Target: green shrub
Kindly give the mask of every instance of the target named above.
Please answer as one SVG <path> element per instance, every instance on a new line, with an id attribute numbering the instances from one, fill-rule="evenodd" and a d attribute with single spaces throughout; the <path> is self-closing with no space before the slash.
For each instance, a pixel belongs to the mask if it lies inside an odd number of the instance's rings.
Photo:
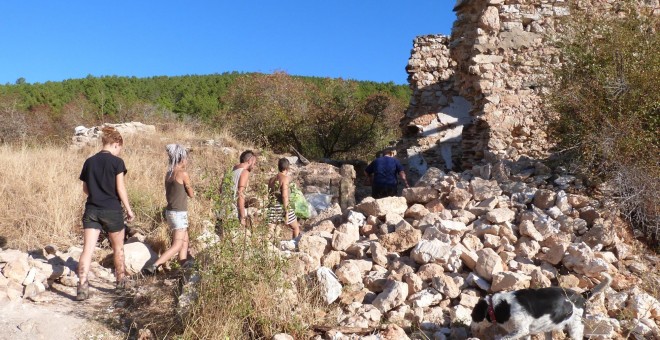
<path id="1" fill-rule="evenodd" d="M 556 74 L 558 80 L 550 96 L 553 109 L 560 114 L 552 126 L 553 135 L 557 136 L 559 149 L 563 151 L 564 158 L 594 179 L 609 181 L 615 186 L 624 214 L 635 226 L 656 240 L 659 226 L 658 185 L 660 173 L 660 52 L 659 19 L 644 8 L 636 7 L 632 1 L 621 4 L 617 15 L 595 17 L 575 9 L 570 22 L 564 23 L 562 38 L 559 42 L 564 62 Z"/>
<path id="2" fill-rule="evenodd" d="M 267 225 L 257 220 L 245 227 L 241 226 L 230 208 L 234 203 L 230 186 L 231 176 L 225 176 L 222 182 L 210 186 L 205 195 L 214 200 L 214 210 L 219 214 L 221 242 L 205 249 L 197 258 L 201 277 L 198 289 L 198 297 L 182 337 L 193 339 L 245 339 L 270 338 L 277 333 L 285 332 L 297 338 L 307 338 L 307 327 L 304 321 L 310 318 L 312 313 L 300 312 L 310 301 L 297 301 L 289 296 L 290 292 L 300 292 L 299 288 L 292 290 L 295 283 L 288 281 L 286 276 L 287 262 L 273 247 L 273 239 Z M 260 193 L 257 197 L 265 197 L 265 193 Z M 224 189 L 220 192 L 216 190 L 220 187 Z"/>

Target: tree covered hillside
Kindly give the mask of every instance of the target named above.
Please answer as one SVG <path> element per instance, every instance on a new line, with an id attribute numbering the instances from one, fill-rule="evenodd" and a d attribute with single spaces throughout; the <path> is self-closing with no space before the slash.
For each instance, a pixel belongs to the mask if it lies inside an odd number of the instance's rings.
<path id="1" fill-rule="evenodd" d="M 146 78 L 107 76 L 51 82 L 30 84 L 21 78 L 14 84 L 0 85 L 0 134 L 3 143 L 30 140 L 34 137 L 64 140 L 76 125 L 96 125 L 104 122 L 139 121 L 150 124 L 184 122 L 217 129 L 230 129 L 243 138 L 277 149 L 284 149 L 294 145 L 314 157 L 338 157 L 361 156 L 355 152 L 357 145 L 366 143 L 376 148 L 398 136 L 398 120 L 409 100 L 411 90 L 405 85 L 336 79 L 290 76 L 283 73 L 267 74 L 233 72 L 213 75 L 165 76 Z M 361 152 L 372 152 L 373 147 L 369 147 Z"/>

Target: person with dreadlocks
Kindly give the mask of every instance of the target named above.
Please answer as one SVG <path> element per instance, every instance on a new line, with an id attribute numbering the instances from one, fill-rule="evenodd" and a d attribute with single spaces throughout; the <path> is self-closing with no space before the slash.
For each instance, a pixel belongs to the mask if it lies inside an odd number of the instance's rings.
<path id="1" fill-rule="evenodd" d="M 102 129 L 102 150 L 85 161 L 79 178 L 83 183 L 83 191 L 87 196 L 84 213 L 82 218 L 83 234 L 83 250 L 79 259 L 78 270 L 79 283 L 78 283 L 76 300 L 81 301 L 89 298 L 89 283 L 87 277 L 90 267 L 92 256 L 101 231 L 107 232 L 113 251 L 115 274 L 118 289 L 124 289 L 128 283 L 125 271 L 123 246 L 125 233 L 124 208 L 126 212 L 126 222 L 131 222 L 135 217 L 128 200 L 124 177 L 127 172 L 124 161 L 118 156 L 123 146 L 123 139 L 121 135 L 114 127 L 107 126 Z"/>
<path id="2" fill-rule="evenodd" d="M 166 148 L 169 158 L 168 168 L 165 178 L 165 186 L 167 205 L 165 213 L 167 222 L 172 231 L 172 244 L 153 264 L 145 266 L 142 270 L 143 275 L 155 275 L 161 265 L 165 263 L 176 254 L 178 253 L 179 263 L 183 265 L 187 260 L 189 238 L 188 231 L 188 221 L 187 204 L 188 198 L 194 198 L 194 193 L 189 175 L 186 169 L 188 162 L 187 150 L 182 146 L 178 144 L 168 144 Z"/>

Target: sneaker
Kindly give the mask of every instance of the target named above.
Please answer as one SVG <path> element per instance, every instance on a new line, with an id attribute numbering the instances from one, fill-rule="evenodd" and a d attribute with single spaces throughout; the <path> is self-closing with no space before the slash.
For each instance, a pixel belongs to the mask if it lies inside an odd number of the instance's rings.
<path id="1" fill-rule="evenodd" d="M 152 276 L 156 274 L 158 269 L 158 267 L 152 264 L 151 265 L 145 266 L 141 271 L 142 274 L 146 276 Z"/>
<path id="2" fill-rule="evenodd" d="M 78 283 L 76 300 L 79 301 L 83 301 L 88 299 L 89 297 L 89 284 L 90 283 L 86 282 L 83 285 L 79 284 Z"/>

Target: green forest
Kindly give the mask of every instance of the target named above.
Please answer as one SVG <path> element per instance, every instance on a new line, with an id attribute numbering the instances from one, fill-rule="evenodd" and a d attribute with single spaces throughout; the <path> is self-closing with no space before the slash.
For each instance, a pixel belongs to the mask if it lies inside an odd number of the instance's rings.
<path id="1" fill-rule="evenodd" d="M 230 129 L 241 139 L 276 149 L 284 149 L 294 146 L 306 152 L 312 157 L 335 157 L 340 158 L 360 156 L 355 146 L 365 143 L 376 144 L 376 148 L 398 137 L 398 121 L 410 98 L 410 89 L 406 85 L 324 78 L 292 76 L 282 73 L 267 74 L 230 72 L 210 75 L 160 76 L 147 78 L 108 76 L 101 77 L 89 76 L 83 79 L 71 79 L 63 81 L 30 84 L 21 78 L 14 84 L 0 85 L 0 136 L 2 143 L 27 142 L 37 139 L 66 143 L 76 125 L 90 126 L 110 122 L 138 121 L 156 125 L 183 122 L 190 125 L 210 129 Z"/>

